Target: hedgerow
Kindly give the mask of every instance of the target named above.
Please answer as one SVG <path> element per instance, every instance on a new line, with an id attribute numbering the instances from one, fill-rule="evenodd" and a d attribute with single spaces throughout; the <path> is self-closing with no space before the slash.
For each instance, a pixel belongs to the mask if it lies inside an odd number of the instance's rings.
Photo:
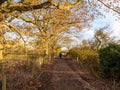
<path id="1" fill-rule="evenodd" d="M 77 48 L 72 48 L 69 52 L 69 53 L 72 58 L 74 58 L 75 61 L 77 58 L 77 63 L 78 63 L 83 66 L 89 68 L 91 70 L 93 71 L 91 72 L 98 70 L 99 59 L 99 55 L 97 51 L 95 51 L 88 47 L 84 48 L 85 47 L 75 47 Z"/>
<path id="2" fill-rule="evenodd" d="M 100 65 L 99 66 L 101 74 L 104 74 L 106 76 L 116 78 L 120 77 L 120 44 L 109 44 L 108 46 L 99 50 L 100 61 Z"/>

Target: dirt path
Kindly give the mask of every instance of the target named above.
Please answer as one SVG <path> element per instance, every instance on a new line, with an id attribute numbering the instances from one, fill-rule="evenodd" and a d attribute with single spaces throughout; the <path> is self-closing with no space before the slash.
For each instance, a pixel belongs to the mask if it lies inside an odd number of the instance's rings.
<path id="1" fill-rule="evenodd" d="M 54 63 L 54 67 L 53 65 L 52 69 L 49 68 L 45 70 L 46 74 L 48 73 L 52 75 L 45 76 L 47 77 L 51 77 L 49 78 L 50 80 L 51 81 L 47 80 L 49 81 L 44 81 L 48 83 L 48 85 L 45 85 L 43 90 L 97 90 L 93 88 L 95 87 L 90 86 L 90 84 L 86 81 L 81 78 L 79 74 L 70 67 L 66 61 L 66 59 L 56 59 Z"/>
<path id="2" fill-rule="evenodd" d="M 61 60 L 56 61 L 56 63 L 53 69 L 53 75 L 51 81 L 53 84 L 55 90 L 94 90 L 93 87 L 92 87 L 85 81 L 74 71 L 73 72 L 73 68 L 72 70 L 71 68 L 65 61 L 65 59 L 61 59 Z"/>
<path id="3" fill-rule="evenodd" d="M 14 62 L 13 64 L 8 62 L 7 63 L 5 67 L 7 68 L 5 69 L 8 74 L 7 75 L 7 88 L 10 90 L 120 90 L 119 86 L 118 89 L 114 89 L 113 84 L 108 82 L 109 81 L 104 80 L 104 82 L 100 80 L 95 78 L 94 76 L 90 74 L 90 71 L 85 69 L 86 68 L 79 67 L 79 65 L 77 64 L 72 60 L 68 58 L 66 58 L 60 59 L 58 58 L 52 61 L 48 61 L 44 63 L 45 64 L 41 66 L 43 67 L 36 66 L 38 65 L 36 63 L 35 71 L 33 77 L 31 74 L 31 68 L 26 68 L 25 70 L 24 66 L 25 64 L 21 62 Z M 2 86 L 2 78 L 0 74 L 0 86 Z"/>

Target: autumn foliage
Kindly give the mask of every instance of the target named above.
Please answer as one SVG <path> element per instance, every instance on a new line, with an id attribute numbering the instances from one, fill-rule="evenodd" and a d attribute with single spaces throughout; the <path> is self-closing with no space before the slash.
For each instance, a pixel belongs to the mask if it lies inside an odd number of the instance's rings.
<path id="1" fill-rule="evenodd" d="M 95 51 L 88 47 L 75 47 L 77 48 L 72 48 L 69 53 L 71 57 L 75 59 L 76 61 L 77 59 L 77 63 L 78 63 L 82 66 L 86 67 L 91 70 L 92 73 L 94 69 L 94 71 L 98 70 L 99 59 L 99 55 L 97 51 Z"/>
<path id="2" fill-rule="evenodd" d="M 10 62 L 5 62 L 3 67 L 2 69 L 3 72 L 4 70 L 4 74 L 8 77 L 7 78 L 6 82 L 7 81 L 6 85 L 7 83 L 6 88 L 8 90 L 17 90 L 15 89 L 20 90 L 29 90 L 27 89 L 31 90 L 35 90 L 40 88 L 41 86 L 40 78 L 41 72 L 40 66 L 36 63 L 34 61 L 34 67 L 32 61 L 29 65 L 27 61 L 8 61 Z M 0 74 L 0 88 L 3 86 L 1 86 L 2 82 L 1 80 L 3 79 L 2 76 L 2 74 Z M 32 75 L 32 68 L 34 68 L 34 72 Z M 1 67 L 2 63 L 0 66 L 1 68 L 2 66 Z"/>

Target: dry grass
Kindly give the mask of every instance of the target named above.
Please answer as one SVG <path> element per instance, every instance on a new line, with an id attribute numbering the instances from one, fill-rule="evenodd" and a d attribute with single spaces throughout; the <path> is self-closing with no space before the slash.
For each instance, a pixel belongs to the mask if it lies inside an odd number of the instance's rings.
<path id="1" fill-rule="evenodd" d="M 10 58 L 10 59 L 9 61 L 7 56 L 7 59 L 5 59 L 4 63 L 1 63 L 0 67 L 4 66 L 3 67 L 2 71 L 5 73 L 7 79 L 6 81 L 7 85 L 5 86 L 7 86 L 7 90 L 39 90 L 40 86 L 41 88 L 40 76 L 42 72 L 41 69 L 42 59 L 39 59 L 34 61 L 23 59 L 22 58 L 26 57 L 21 55 L 19 56 L 18 56 Z M 2 75 L 0 72 L 0 88 L 2 88 L 2 84 L 1 86 L 2 80 Z M 21 58 L 19 61 L 18 59 L 21 57 Z"/>

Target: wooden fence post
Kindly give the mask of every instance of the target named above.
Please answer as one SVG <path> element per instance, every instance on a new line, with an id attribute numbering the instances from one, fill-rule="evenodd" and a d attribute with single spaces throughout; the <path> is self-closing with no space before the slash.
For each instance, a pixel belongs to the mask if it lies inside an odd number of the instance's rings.
<path id="1" fill-rule="evenodd" d="M 4 72 L 4 68 L 3 64 L 5 63 L 2 63 L 2 73 L 1 71 L 2 75 L 2 90 L 6 90 L 6 76 Z"/>

